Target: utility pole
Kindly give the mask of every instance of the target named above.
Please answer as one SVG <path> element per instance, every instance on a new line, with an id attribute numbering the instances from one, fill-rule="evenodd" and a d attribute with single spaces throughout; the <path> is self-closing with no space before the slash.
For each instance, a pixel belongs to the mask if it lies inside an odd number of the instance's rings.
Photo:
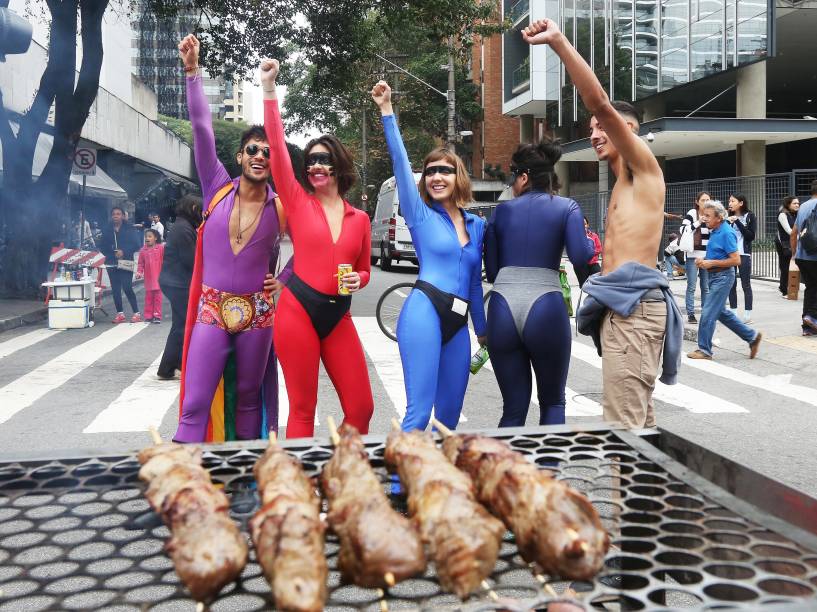
<path id="1" fill-rule="evenodd" d="M 448 116 L 447 127 L 447 145 L 450 149 L 455 150 L 457 138 L 455 120 L 456 109 L 455 88 L 455 63 L 453 41 L 453 36 L 449 41 L 448 68 L 448 80 L 447 103 Z"/>
<path id="2" fill-rule="evenodd" d="M 363 208 L 365 212 L 368 212 L 368 195 L 367 160 L 367 114 L 365 106 L 362 113 L 361 140 L 361 145 L 362 151 L 361 155 L 362 167 L 361 175 L 362 181 Z"/>

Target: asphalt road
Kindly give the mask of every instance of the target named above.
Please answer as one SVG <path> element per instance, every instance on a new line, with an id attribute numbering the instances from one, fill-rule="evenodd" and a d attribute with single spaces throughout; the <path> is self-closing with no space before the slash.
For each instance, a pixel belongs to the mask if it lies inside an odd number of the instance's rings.
<path id="1" fill-rule="evenodd" d="M 101 312 L 93 329 L 49 331 L 43 323 L 0 333 L 0 459 L 59 453 L 73 448 L 102 453 L 136 449 L 148 444 L 147 425 L 156 424 L 167 439 L 175 432 L 178 406 L 178 381 L 158 381 L 154 374 L 170 325 L 126 324 L 115 326 Z M 655 393 L 658 425 L 817 498 L 817 456 L 814 452 L 817 427 L 817 359 L 813 352 L 804 352 L 785 342 L 765 344 L 758 360 L 747 360 L 745 347 L 724 329 L 716 363 L 685 362 L 677 386 L 659 386 Z M 417 268 L 402 263 L 392 272 L 373 271 L 370 285 L 355 297 L 352 313 L 366 351 L 375 407 L 370 433 L 386 434 L 393 418 L 403 415 L 405 399 L 397 345 L 380 332 L 375 319 L 375 305 L 382 292 L 394 283 L 414 280 Z M 580 425 L 601 420 L 601 363 L 587 338 L 575 336 L 568 385 L 568 422 Z M 498 423 L 502 400 L 490 364 L 469 381 L 460 428 L 494 428 Z M 339 423 L 342 417 L 339 402 L 329 379 L 323 371 L 320 380 L 316 435 L 327 436 L 326 417 L 333 414 Z M 538 407 L 532 403 L 527 425 L 538 424 Z M 282 389 L 281 427 L 289 410 Z M 756 295 L 774 288 L 757 286 Z"/>

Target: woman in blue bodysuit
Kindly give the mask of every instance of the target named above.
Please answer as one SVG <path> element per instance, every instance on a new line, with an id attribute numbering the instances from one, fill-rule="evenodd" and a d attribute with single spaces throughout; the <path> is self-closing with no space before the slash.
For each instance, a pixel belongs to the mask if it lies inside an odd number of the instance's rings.
<path id="1" fill-rule="evenodd" d="M 488 349 L 504 403 L 500 427 L 524 426 L 532 391 L 531 364 L 536 377 L 541 425 L 565 423 L 565 390 L 572 342 L 569 319 L 559 284 L 559 267 L 564 247 L 573 265 L 584 265 L 593 255 L 593 243 L 585 234 L 582 212 L 575 201 L 552 194 L 560 187 L 553 167 L 561 156 L 561 149 L 556 142 L 545 140 L 537 145 L 521 144 L 512 156 L 511 175 L 514 199 L 498 205 L 489 224 L 485 240 L 485 262 L 488 281 L 494 283 L 488 309 Z"/>
<path id="2" fill-rule="evenodd" d="M 467 320 L 469 309 L 478 340 L 484 345 L 486 324 L 482 300 L 481 262 L 485 220 L 462 210 L 471 199 L 470 180 L 461 158 L 448 149 L 436 149 L 425 157 L 419 191 L 392 111 L 390 87 L 382 80 L 372 90 L 372 98 L 381 110 L 386 140 L 392 160 L 402 214 L 408 225 L 416 250 L 420 269 L 417 283 L 405 302 L 398 321 L 397 334 L 407 396 L 407 406 L 402 425 L 404 431 L 427 428 L 433 406 L 436 418 L 453 430 L 457 425 L 469 376 L 470 342 Z"/>

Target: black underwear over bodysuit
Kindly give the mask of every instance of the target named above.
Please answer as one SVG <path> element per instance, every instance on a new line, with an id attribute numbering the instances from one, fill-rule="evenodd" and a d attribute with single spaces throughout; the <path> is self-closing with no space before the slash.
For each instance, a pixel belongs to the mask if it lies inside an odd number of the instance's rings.
<path id="1" fill-rule="evenodd" d="M 308 315 L 320 339 L 327 337 L 350 309 L 351 303 L 351 296 L 325 294 L 317 291 L 303 281 L 293 273 L 287 282 L 286 286 L 302 306 Z"/>
<path id="2" fill-rule="evenodd" d="M 424 293 L 432 303 L 439 317 L 443 345 L 452 339 L 463 326 L 467 325 L 468 315 L 470 308 L 470 302 L 450 293 L 444 292 L 432 284 L 422 280 L 416 280 L 414 287 Z M 453 310 L 454 300 L 465 302 L 466 306 L 466 312 L 461 314 Z"/>

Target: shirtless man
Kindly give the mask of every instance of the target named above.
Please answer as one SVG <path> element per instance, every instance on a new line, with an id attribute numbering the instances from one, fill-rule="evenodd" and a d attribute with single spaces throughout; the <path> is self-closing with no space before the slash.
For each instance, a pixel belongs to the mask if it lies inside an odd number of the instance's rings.
<path id="1" fill-rule="evenodd" d="M 592 70 L 550 19 L 542 19 L 523 29 L 522 36 L 531 45 L 548 44 L 560 58 L 590 113 L 591 143 L 599 159 L 608 162 L 617 179 L 610 197 L 605 238 L 602 253 L 602 273 L 589 278 L 582 289 L 589 295 L 578 314 L 580 332 L 592 336 L 601 355 L 604 388 L 603 407 L 605 420 L 618 422 L 628 428 L 653 427 L 655 423 L 652 396 L 663 346 L 663 372 L 660 381 L 674 385 L 681 356 L 683 321 L 666 279 L 655 267 L 664 218 L 665 185 L 662 171 L 654 155 L 638 135 L 640 117 L 637 109 L 627 102 L 611 102 Z"/>

